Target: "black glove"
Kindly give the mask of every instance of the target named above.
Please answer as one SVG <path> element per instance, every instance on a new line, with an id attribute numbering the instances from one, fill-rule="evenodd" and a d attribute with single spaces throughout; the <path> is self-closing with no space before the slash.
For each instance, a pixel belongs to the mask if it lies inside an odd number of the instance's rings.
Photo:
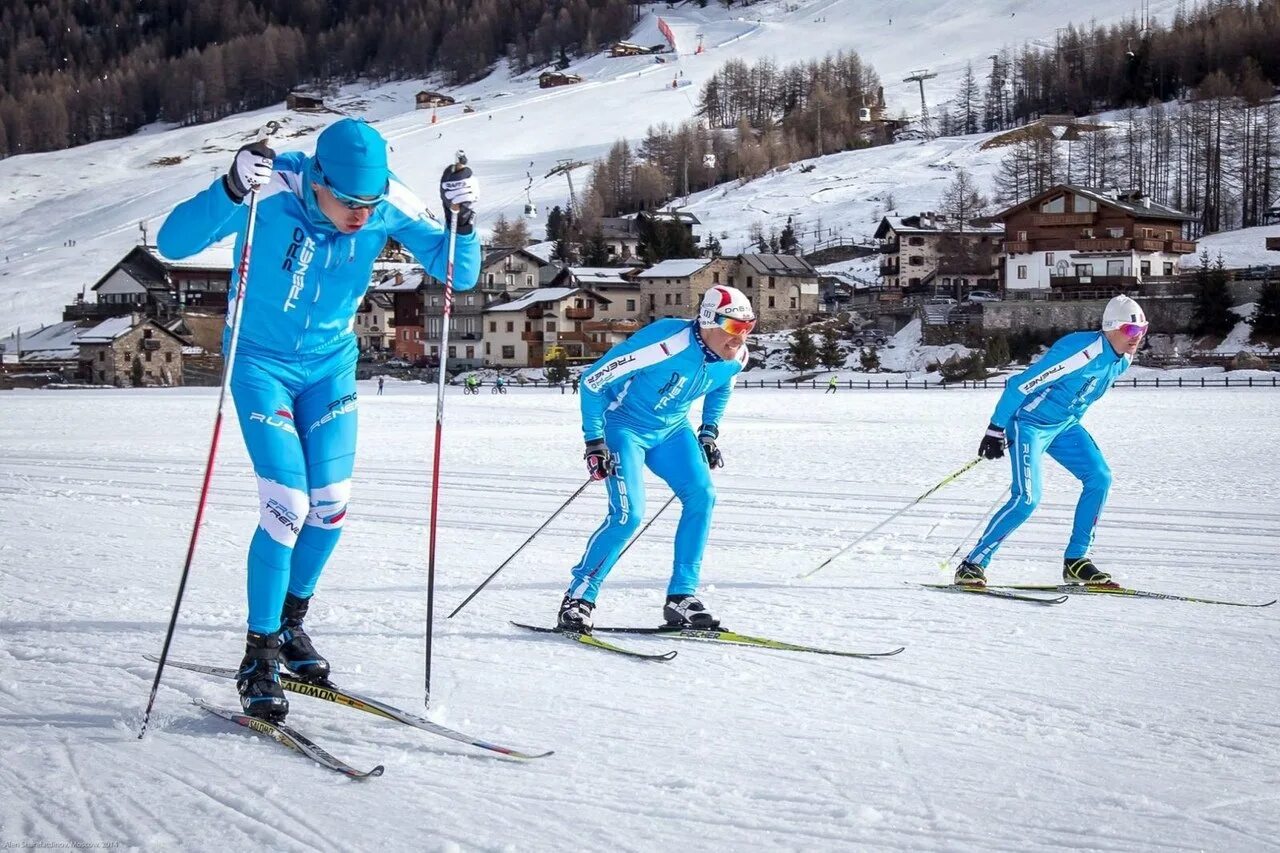
<path id="1" fill-rule="evenodd" d="M 704 424 L 699 428 L 698 439 L 707 461 L 709 468 L 714 469 L 724 467 L 723 457 L 717 446 L 716 441 L 718 437 L 718 426 Z"/>
<path id="2" fill-rule="evenodd" d="M 455 165 L 446 168 L 442 176 L 440 186 L 440 192 L 445 218 L 446 228 L 450 225 L 453 215 L 453 205 L 459 205 L 457 224 L 457 233 L 463 235 L 472 233 L 474 213 L 473 204 L 478 196 L 478 182 L 469 167 L 465 165 L 460 166 Z"/>
<path id="3" fill-rule="evenodd" d="M 262 139 L 241 147 L 237 152 L 232 164 L 224 178 L 224 186 L 229 196 L 238 204 L 250 193 L 261 189 L 269 182 L 272 175 L 275 153 Z"/>
<path id="4" fill-rule="evenodd" d="M 586 442 L 586 447 L 584 455 L 590 476 L 594 480 L 602 480 L 612 475 L 616 469 L 616 461 L 603 439 L 598 439 Z"/>
<path id="5" fill-rule="evenodd" d="M 981 441 L 978 452 L 980 457 L 992 460 L 1002 458 L 1007 444 L 1004 430 L 990 423 Z"/>

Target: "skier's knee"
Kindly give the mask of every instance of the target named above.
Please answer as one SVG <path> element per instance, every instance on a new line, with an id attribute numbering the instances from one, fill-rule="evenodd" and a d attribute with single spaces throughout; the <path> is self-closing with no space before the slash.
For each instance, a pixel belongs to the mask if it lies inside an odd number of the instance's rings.
<path id="1" fill-rule="evenodd" d="M 1104 461 L 1084 479 L 1085 487 L 1093 490 L 1104 491 L 1109 491 L 1113 478 L 1111 469 Z"/>
<path id="2" fill-rule="evenodd" d="M 311 490 L 309 509 L 306 519 L 306 524 L 327 529 L 341 528 L 346 514 L 351 488 L 349 478 L 336 483 Z"/>
<path id="3" fill-rule="evenodd" d="M 260 502 L 260 527 L 275 541 L 289 548 L 294 546 L 308 512 L 310 506 L 307 495 L 301 490 L 259 476 L 258 483 Z"/>
<path id="4" fill-rule="evenodd" d="M 714 485 L 708 477 L 704 482 L 688 485 L 678 493 L 683 507 L 687 511 L 704 511 L 708 512 L 714 507 L 716 500 L 716 494 Z"/>

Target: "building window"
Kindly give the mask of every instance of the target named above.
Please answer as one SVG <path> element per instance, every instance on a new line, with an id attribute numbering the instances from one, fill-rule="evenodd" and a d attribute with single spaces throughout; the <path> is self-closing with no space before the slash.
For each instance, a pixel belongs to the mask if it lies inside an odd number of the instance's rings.
<path id="1" fill-rule="evenodd" d="M 534 277 L 531 275 L 526 275 L 526 286 L 530 287 L 534 287 Z"/>
<path id="2" fill-rule="evenodd" d="M 1092 212 L 1097 212 L 1097 202 L 1092 199 L 1079 195 L 1075 195 L 1073 199 L 1073 208 L 1075 213 Z"/>
<path id="3" fill-rule="evenodd" d="M 917 236 L 913 236 L 908 238 L 908 245 L 913 246 L 923 246 L 925 241 L 923 237 Z"/>
<path id="4" fill-rule="evenodd" d="M 438 295 L 434 295 L 430 297 L 430 306 L 437 307 L 441 305 L 441 297 Z"/>
<path id="5" fill-rule="evenodd" d="M 672 305 L 672 295 L 669 291 L 668 293 L 664 294 L 664 305 Z"/>
<path id="6" fill-rule="evenodd" d="M 720 284 L 720 275 L 718 271 L 713 272 L 713 284 Z"/>
<path id="7" fill-rule="evenodd" d="M 473 359 L 475 356 L 475 346 L 466 346 L 465 351 L 467 359 Z"/>
<path id="8" fill-rule="evenodd" d="M 105 351 L 100 351 L 98 354 L 98 361 L 100 362 L 104 362 L 105 360 Z"/>
<path id="9" fill-rule="evenodd" d="M 1081 231 L 1081 237 L 1084 239 L 1092 239 L 1094 236 L 1094 232 L 1093 228 L 1083 228 Z"/>
<path id="10" fill-rule="evenodd" d="M 636 299 L 626 299 L 626 311 L 636 311 Z"/>
<path id="11" fill-rule="evenodd" d="M 1025 280 L 1027 277 L 1027 265 L 1019 265 L 1017 268 L 1017 278 L 1020 280 Z"/>
<path id="12" fill-rule="evenodd" d="M 798 309 L 798 301 L 796 297 L 790 297 L 790 309 Z"/>
<path id="13" fill-rule="evenodd" d="M 502 348 L 502 359 L 511 360 L 515 358 L 515 349 L 514 345 L 504 345 Z"/>
<path id="14" fill-rule="evenodd" d="M 143 330 L 143 338 L 148 339 L 152 338 L 153 330 L 148 328 Z"/>
<path id="15" fill-rule="evenodd" d="M 511 287 L 514 283 L 514 275 L 509 273 L 505 275 L 505 283 L 507 287 Z"/>
<path id="16" fill-rule="evenodd" d="M 146 363 L 150 363 L 152 360 L 152 352 L 147 350 L 144 354 Z"/>
<path id="17" fill-rule="evenodd" d="M 735 285 L 735 276 L 729 275 L 727 278 L 727 284 L 731 287 Z"/>
<path id="18" fill-rule="evenodd" d="M 510 333 L 514 332 L 514 322 L 506 322 L 506 332 Z"/>
<path id="19" fill-rule="evenodd" d="M 574 308 L 580 308 L 584 307 L 583 304 L 583 300 L 580 298 L 576 298 L 574 301 Z"/>
<path id="20" fill-rule="evenodd" d="M 448 349 L 448 358 L 452 359 L 456 358 L 456 345 L 450 345 Z"/>
<path id="21" fill-rule="evenodd" d="M 495 284 L 495 276 L 492 272 L 486 275 L 486 282 L 489 286 Z"/>
<path id="22" fill-rule="evenodd" d="M 771 295 L 767 297 L 767 303 L 769 308 L 775 308 L 775 297 Z"/>
<path id="23" fill-rule="evenodd" d="M 1050 252 L 1046 252 L 1044 255 L 1044 260 L 1045 266 L 1054 266 L 1054 253 Z"/>
<path id="24" fill-rule="evenodd" d="M 1093 264 L 1077 264 L 1075 267 L 1077 277 L 1091 277 L 1093 274 Z"/>
<path id="25" fill-rule="evenodd" d="M 674 303 L 678 305 L 682 304 L 682 295 L 679 291 L 675 294 Z"/>
<path id="26" fill-rule="evenodd" d="M 105 372 L 102 370 L 98 370 L 97 373 L 99 381 L 105 381 Z"/>
<path id="27" fill-rule="evenodd" d="M 491 353 L 491 347 L 490 342 L 485 342 L 484 349 L 485 356 L 489 356 Z"/>
<path id="28" fill-rule="evenodd" d="M 497 329 L 497 323 L 494 321 L 489 321 L 489 333 L 496 333 Z"/>
<path id="29" fill-rule="evenodd" d="M 1124 237 L 1124 232 L 1123 228 L 1109 228 L 1108 231 L 1109 237 L 1116 239 L 1120 239 Z"/>
<path id="30" fill-rule="evenodd" d="M 768 287 L 771 289 L 775 288 L 775 276 L 769 276 L 768 281 Z"/>
<path id="31" fill-rule="evenodd" d="M 656 295 L 651 293 L 649 296 L 649 305 L 650 309 L 656 308 Z"/>
<path id="32" fill-rule="evenodd" d="M 1065 196 L 1058 196 L 1041 204 L 1041 213 L 1065 213 Z"/>
<path id="33" fill-rule="evenodd" d="M 523 331 L 528 332 L 532 331 L 532 325 L 530 321 L 525 321 Z"/>
<path id="34" fill-rule="evenodd" d="M 165 352 L 165 363 L 172 363 L 173 357 L 173 352 Z"/>
<path id="35" fill-rule="evenodd" d="M 753 276 L 746 276 L 746 287 L 750 289 L 753 285 Z"/>
<path id="36" fill-rule="evenodd" d="M 1163 275 L 1167 277 L 1172 277 L 1174 274 L 1174 264 L 1171 262 L 1165 262 L 1163 265 Z"/>
<path id="37" fill-rule="evenodd" d="M 1124 260 L 1107 260 L 1107 276 L 1120 276 L 1124 275 Z M 1149 266 L 1144 262 L 1144 267 Z M 1148 271 L 1144 269 L 1144 273 Z"/>
<path id="38" fill-rule="evenodd" d="M 909 265 L 918 266 L 923 266 L 924 261 L 922 256 L 909 256 L 908 261 Z"/>
<path id="39" fill-rule="evenodd" d="M 1026 241 L 1028 232 L 1024 231 L 1017 231 L 1017 241 L 1022 242 Z"/>
<path id="40" fill-rule="evenodd" d="M 1151 275 L 1151 262 L 1145 260 L 1140 262 L 1141 276 L 1146 277 Z"/>
<path id="41" fill-rule="evenodd" d="M 555 321 L 547 320 L 545 326 L 545 331 L 549 332 L 553 332 L 557 331 L 557 325 Z"/>

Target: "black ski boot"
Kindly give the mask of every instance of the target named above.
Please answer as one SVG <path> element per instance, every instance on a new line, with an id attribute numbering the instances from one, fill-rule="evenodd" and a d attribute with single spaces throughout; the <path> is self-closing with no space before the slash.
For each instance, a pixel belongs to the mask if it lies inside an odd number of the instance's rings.
<path id="1" fill-rule="evenodd" d="M 1111 575 L 1097 568 L 1088 557 L 1070 559 L 1064 559 L 1063 580 L 1068 583 L 1091 585 L 1114 585 Z"/>
<path id="2" fill-rule="evenodd" d="M 289 710 L 289 704 L 279 682 L 280 633 L 265 634 L 249 631 L 246 638 L 246 651 L 236 676 L 237 689 L 240 695 L 242 708 L 247 715 L 275 723 L 283 722 Z"/>
<path id="3" fill-rule="evenodd" d="M 590 634 L 593 626 L 593 612 L 596 605 L 592 602 L 578 598 L 571 598 L 567 596 L 563 599 L 557 618 L 557 629 L 563 631 Z"/>
<path id="4" fill-rule="evenodd" d="M 304 599 L 288 593 L 285 601 L 282 616 L 280 659 L 289 670 L 299 678 L 307 681 L 318 682 L 326 680 L 330 672 L 330 666 L 327 660 L 317 652 L 303 626 L 303 621 L 307 612 L 310 598 Z"/>
<path id="5" fill-rule="evenodd" d="M 966 560 L 960 564 L 955 573 L 953 582 L 957 585 L 986 586 L 986 578 L 984 570 L 982 566 L 970 562 Z"/>
<path id="6" fill-rule="evenodd" d="M 663 610 L 666 628 L 675 629 L 716 630 L 720 628 L 720 622 L 712 616 L 703 603 L 693 595 L 668 595 Z"/>

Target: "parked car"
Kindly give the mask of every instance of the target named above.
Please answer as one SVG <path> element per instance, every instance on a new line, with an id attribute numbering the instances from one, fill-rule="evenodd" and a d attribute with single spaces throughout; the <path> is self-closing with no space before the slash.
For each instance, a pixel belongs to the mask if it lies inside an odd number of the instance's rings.
<path id="1" fill-rule="evenodd" d="M 966 297 L 966 301 L 972 303 L 991 302 L 1000 301 L 1000 296 L 990 291 L 980 290 L 972 290 Z"/>
<path id="2" fill-rule="evenodd" d="M 888 334 L 883 330 L 876 328 L 867 328 L 854 333 L 851 339 L 853 344 L 860 347 L 866 345 L 883 346 L 888 342 L 889 338 Z"/>
<path id="3" fill-rule="evenodd" d="M 958 304 L 957 300 L 951 297 L 943 297 L 938 296 L 934 297 L 930 297 L 925 303 L 927 305 L 937 305 L 954 306 Z"/>

